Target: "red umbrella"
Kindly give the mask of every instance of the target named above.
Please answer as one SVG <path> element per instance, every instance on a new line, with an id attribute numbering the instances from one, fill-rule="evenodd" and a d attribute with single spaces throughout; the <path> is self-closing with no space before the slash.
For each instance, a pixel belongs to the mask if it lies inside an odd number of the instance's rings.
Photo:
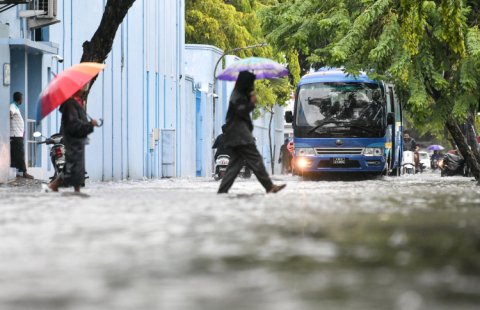
<path id="1" fill-rule="evenodd" d="M 104 64 L 88 62 L 84 62 L 71 67 L 58 74 L 42 93 L 41 93 L 37 102 L 36 113 L 36 121 L 39 122 L 52 111 L 62 104 L 69 98 L 81 89 L 103 70 L 105 66 Z"/>

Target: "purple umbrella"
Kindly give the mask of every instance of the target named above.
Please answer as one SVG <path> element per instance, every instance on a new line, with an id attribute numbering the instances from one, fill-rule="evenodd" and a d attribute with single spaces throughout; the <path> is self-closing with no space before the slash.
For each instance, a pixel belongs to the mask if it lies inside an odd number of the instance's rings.
<path id="1" fill-rule="evenodd" d="M 427 150 L 430 151 L 439 151 L 444 150 L 444 147 L 440 145 L 431 145 L 427 147 Z"/>
<path id="2" fill-rule="evenodd" d="M 219 80 L 236 81 L 240 71 L 248 71 L 254 73 L 257 79 L 266 79 L 279 78 L 288 75 L 288 70 L 282 65 L 270 59 L 257 57 L 249 57 L 235 62 L 219 74 L 217 77 Z"/>

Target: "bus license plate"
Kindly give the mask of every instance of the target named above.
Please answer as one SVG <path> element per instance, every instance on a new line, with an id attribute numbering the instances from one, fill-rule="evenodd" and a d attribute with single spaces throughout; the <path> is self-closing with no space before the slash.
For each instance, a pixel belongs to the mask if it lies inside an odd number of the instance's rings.
<path id="1" fill-rule="evenodd" d="M 333 164 L 338 165 L 344 165 L 346 163 L 346 159 L 344 158 L 333 158 Z"/>

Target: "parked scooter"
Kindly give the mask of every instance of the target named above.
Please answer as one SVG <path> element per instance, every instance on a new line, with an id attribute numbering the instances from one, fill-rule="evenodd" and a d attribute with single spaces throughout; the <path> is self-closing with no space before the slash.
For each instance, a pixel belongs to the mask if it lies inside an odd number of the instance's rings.
<path id="1" fill-rule="evenodd" d="M 50 156 L 51 162 L 54 168 L 54 175 L 49 179 L 54 179 L 64 169 L 65 163 L 65 148 L 63 144 L 63 136 L 59 133 L 55 133 L 50 138 L 46 138 L 44 141 L 36 142 L 40 144 L 52 145 L 50 149 Z M 42 137 L 42 134 L 40 132 L 36 132 L 32 135 L 36 138 Z"/>
<path id="2" fill-rule="evenodd" d="M 223 178 L 226 172 L 228 164 L 229 164 L 230 160 L 230 156 L 229 155 L 225 155 L 221 154 L 223 155 L 218 155 L 217 160 L 216 158 L 214 172 L 213 176 L 215 180 L 219 180 Z M 244 165 L 241 170 L 239 174 L 240 177 L 245 178 L 247 179 L 251 177 L 251 172 L 249 168 Z"/>
<path id="3" fill-rule="evenodd" d="M 457 155 L 451 154 L 446 154 L 442 159 L 438 161 L 438 165 L 441 170 L 441 177 L 448 176 L 460 175 L 463 176 L 468 176 L 469 172 L 468 173 L 468 168 L 463 158 Z"/>
<path id="4" fill-rule="evenodd" d="M 414 152 L 412 151 L 404 151 L 403 154 L 403 159 L 402 166 L 403 174 L 415 174 L 415 165 Z"/>
<path id="5" fill-rule="evenodd" d="M 223 178 L 226 172 L 227 167 L 229 163 L 230 157 L 227 155 L 219 155 L 216 160 L 215 163 L 214 178 L 215 180 L 219 180 Z"/>

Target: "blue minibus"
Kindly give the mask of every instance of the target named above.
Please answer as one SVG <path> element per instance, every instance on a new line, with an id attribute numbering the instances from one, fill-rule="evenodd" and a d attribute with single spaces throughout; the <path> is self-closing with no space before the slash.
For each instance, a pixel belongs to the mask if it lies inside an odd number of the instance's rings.
<path id="1" fill-rule="evenodd" d="M 301 78 L 296 90 L 294 107 L 293 111 L 287 111 L 285 117 L 287 122 L 291 122 L 294 132 L 294 170 L 295 174 L 307 176 L 322 173 L 365 173 L 379 175 L 384 174 L 399 175 L 401 171 L 403 141 L 402 136 L 402 109 L 397 97 L 393 86 L 383 82 L 370 79 L 365 73 L 355 76 L 346 74 L 342 69 L 332 68 L 327 68 L 308 74 Z"/>

